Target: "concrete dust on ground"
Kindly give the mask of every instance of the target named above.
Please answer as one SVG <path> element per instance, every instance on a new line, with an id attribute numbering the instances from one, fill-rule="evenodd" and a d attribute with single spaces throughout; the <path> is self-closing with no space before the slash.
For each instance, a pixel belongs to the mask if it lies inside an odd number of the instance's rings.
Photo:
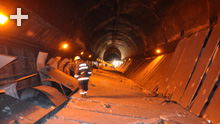
<path id="1" fill-rule="evenodd" d="M 121 74 L 113 71 L 109 71 L 98 69 L 94 69 L 93 74 L 90 80 L 88 93 L 86 98 L 81 98 L 79 93 L 72 95 L 69 102 L 65 107 L 52 117 L 45 123 L 50 124 L 71 124 L 77 123 L 94 124 L 92 123 L 101 124 L 164 124 L 205 124 L 208 122 L 206 120 L 197 117 L 193 114 L 189 112 L 184 109 L 179 105 L 172 102 L 162 102 L 168 99 L 161 97 L 155 97 L 151 96 L 145 92 L 143 92 L 143 89 L 137 85 L 131 80 L 127 78 Z"/>

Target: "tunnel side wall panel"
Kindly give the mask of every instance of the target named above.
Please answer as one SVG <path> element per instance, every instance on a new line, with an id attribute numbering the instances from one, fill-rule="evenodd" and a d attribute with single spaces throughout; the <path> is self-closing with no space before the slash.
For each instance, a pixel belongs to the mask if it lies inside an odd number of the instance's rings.
<path id="1" fill-rule="evenodd" d="M 173 54 L 168 54 L 164 59 L 155 70 L 155 71 L 150 74 L 144 81 L 144 88 L 152 91 L 157 91 L 159 87 L 159 82 L 163 77 L 165 75 L 166 71 L 167 70 L 170 63 L 170 62 L 172 55 Z"/>
<path id="2" fill-rule="evenodd" d="M 153 91 L 158 91 L 158 93 L 162 93 L 165 95 L 170 96 L 170 99 L 180 103 L 181 97 L 190 92 L 191 98 L 198 88 L 197 87 L 189 91 L 186 89 L 191 87 L 192 83 L 190 79 L 192 79 L 196 85 L 199 85 L 202 77 L 201 78 L 203 71 L 207 74 L 199 91 L 194 101 L 190 110 L 194 113 L 199 116 L 204 114 L 204 118 L 212 119 L 216 122 L 220 120 L 216 120 L 219 113 L 217 108 L 219 100 L 218 99 L 219 85 L 217 88 L 216 92 L 213 93 L 213 89 L 215 86 L 218 79 L 220 73 L 219 70 L 220 56 L 219 48 L 215 48 L 220 46 L 216 44 L 218 44 L 220 36 L 219 38 L 218 24 L 211 33 L 210 37 L 207 42 L 206 46 L 204 47 L 205 42 L 208 37 L 208 29 L 201 31 L 187 38 L 181 40 L 178 45 L 175 52 L 171 55 L 165 55 L 160 61 L 156 61 L 159 56 L 155 58 L 151 58 L 150 61 L 146 61 L 146 59 L 141 59 L 136 62 L 131 64 L 127 69 L 130 69 L 130 71 L 126 70 L 129 76 L 128 77 L 141 86 L 145 89 Z M 213 54 L 214 58 L 211 64 L 209 69 L 207 71 L 207 65 L 210 61 Z M 210 100 L 210 105 L 205 104 Z M 212 53 L 216 50 L 216 54 Z M 194 81 L 194 78 L 199 79 Z M 211 96 L 214 95 L 214 96 L 211 100 Z"/>
<path id="3" fill-rule="evenodd" d="M 215 87 L 217 80 L 218 82 L 218 78 L 220 74 L 220 65 L 219 67 L 220 59 L 220 49 L 218 48 L 217 52 L 214 58 L 213 59 L 212 65 L 210 67 L 207 73 L 207 75 L 203 82 L 203 83 L 199 91 L 197 96 L 196 97 L 190 110 L 191 111 L 197 115 L 200 115 L 203 108 L 208 101 L 212 91 L 213 91 L 214 85 Z"/>
<path id="4" fill-rule="evenodd" d="M 196 63 L 199 59 L 199 56 L 202 49 L 203 45 L 205 41 L 205 39 L 208 33 L 208 30 L 206 30 L 199 32 L 199 33 L 192 36 L 188 39 L 189 46 L 186 47 L 190 49 L 186 49 L 184 56 L 180 64 L 182 66 L 179 66 L 178 71 L 174 74 L 176 74 L 173 79 L 172 82 L 175 82 L 174 87 L 175 90 L 173 91 L 172 96 L 172 100 L 180 102 L 179 101 L 180 99 L 183 94 L 185 89 L 188 85 L 188 80 L 189 82 L 190 78 L 193 74 L 194 68 L 196 68 Z"/>
<path id="5" fill-rule="evenodd" d="M 125 72 L 132 62 L 133 61 L 127 61 L 123 63 L 117 70 L 123 73 Z"/>
<path id="6" fill-rule="evenodd" d="M 133 74 L 143 63 L 144 65 L 144 61 L 142 60 L 133 60 L 131 64 L 129 66 L 124 73 L 128 78 L 131 74 Z"/>
<path id="7" fill-rule="evenodd" d="M 180 104 L 185 108 L 189 107 L 188 106 L 192 100 L 194 95 L 195 95 L 197 89 L 202 81 L 203 78 L 206 72 L 206 70 L 214 53 L 214 52 L 217 47 L 219 37 L 218 35 L 220 31 L 220 25 L 217 25 L 213 30 L 206 45 L 196 68 L 194 73 L 184 94 L 180 101 Z"/>
<path id="8" fill-rule="evenodd" d="M 131 72 L 128 77 L 138 84 L 141 85 L 140 80 L 141 79 L 143 79 L 143 75 L 145 74 L 147 70 L 147 66 L 154 60 L 152 59 L 142 59 L 140 63 L 140 65 L 134 67 L 133 70 L 135 70 Z"/>
<path id="9" fill-rule="evenodd" d="M 0 39 L 0 54 L 1 54 L 18 57 L 17 58 L 17 59 L 10 63 L 0 69 L 0 86 L 2 85 L 6 85 L 14 82 L 14 80 L 21 78 L 25 76 L 37 73 L 36 66 L 36 59 L 38 52 L 38 51 L 33 50 L 23 46 L 11 44 L 6 41 Z M 17 89 L 23 88 L 25 87 L 34 86 L 38 85 L 40 81 L 37 75 L 26 80 L 23 80 L 17 83 Z"/>
<path id="10" fill-rule="evenodd" d="M 176 49 L 174 53 L 172 55 L 172 59 L 171 57 L 170 63 L 167 70 L 166 71 L 166 72 L 159 82 L 159 87 L 158 92 L 160 92 L 164 94 L 165 95 L 167 91 L 170 81 L 170 80 L 173 76 L 173 75 L 176 71 L 176 70 L 179 65 L 179 63 L 182 58 L 182 56 L 184 51 L 185 43 L 187 43 L 183 41 L 185 40 L 181 40 L 178 44 Z"/>
<path id="11" fill-rule="evenodd" d="M 134 73 L 136 74 L 132 76 L 135 77 L 132 79 L 136 82 L 141 86 L 145 86 L 149 76 L 156 70 L 158 69 L 158 67 L 161 63 L 165 59 L 167 55 L 162 55 L 160 56 L 159 56 L 155 58 L 152 60 L 148 61 L 148 63 L 146 63 L 141 67 L 140 68 L 137 73 Z"/>
<path id="12" fill-rule="evenodd" d="M 219 85 L 208 107 L 207 108 L 203 117 L 207 119 L 208 120 L 212 120 L 213 123 L 219 123 L 220 121 L 220 117 L 219 119 L 220 115 L 220 106 L 219 108 L 220 98 L 219 100 L 220 96 L 220 88 Z"/>

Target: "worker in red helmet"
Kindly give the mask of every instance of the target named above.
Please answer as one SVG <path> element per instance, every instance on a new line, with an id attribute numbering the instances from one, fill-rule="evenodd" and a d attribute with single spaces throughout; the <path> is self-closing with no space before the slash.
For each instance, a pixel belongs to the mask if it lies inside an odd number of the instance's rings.
<path id="1" fill-rule="evenodd" d="M 75 74 L 74 77 L 78 80 L 79 88 L 79 92 L 81 96 L 81 97 L 85 98 L 88 90 L 88 86 L 89 78 L 90 78 L 92 73 L 88 65 L 89 64 L 87 64 L 84 62 L 82 60 L 79 56 L 76 56 L 74 59 L 76 66 L 75 70 Z"/>

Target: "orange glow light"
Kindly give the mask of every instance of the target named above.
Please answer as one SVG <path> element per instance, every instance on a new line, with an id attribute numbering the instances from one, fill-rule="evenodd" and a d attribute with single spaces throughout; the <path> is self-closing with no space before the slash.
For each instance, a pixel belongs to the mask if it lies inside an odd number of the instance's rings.
<path id="1" fill-rule="evenodd" d="M 29 37 L 33 37 L 35 35 L 34 32 L 33 32 L 29 30 L 30 31 L 27 31 L 26 35 Z"/>
<path id="2" fill-rule="evenodd" d="M 4 24 L 8 19 L 8 17 L 1 14 L 0 15 L 0 24 Z"/>
<path id="3" fill-rule="evenodd" d="M 156 50 L 157 53 L 161 53 L 161 50 L 159 49 Z"/>
<path id="4" fill-rule="evenodd" d="M 130 57 L 128 60 L 131 61 Z"/>
<path id="5" fill-rule="evenodd" d="M 64 44 L 63 47 L 65 50 L 68 46 L 68 44 Z"/>
<path id="6" fill-rule="evenodd" d="M 90 58 L 93 56 L 89 55 L 89 59 Z"/>
<path id="7" fill-rule="evenodd" d="M 81 55 L 85 54 L 83 53 L 85 52 L 81 52 Z"/>

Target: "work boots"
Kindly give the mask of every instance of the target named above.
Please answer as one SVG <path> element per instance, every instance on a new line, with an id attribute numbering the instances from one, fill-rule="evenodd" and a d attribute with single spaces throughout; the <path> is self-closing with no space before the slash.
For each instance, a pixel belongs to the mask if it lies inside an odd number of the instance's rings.
<path id="1" fill-rule="evenodd" d="M 84 97 L 84 92 L 81 88 L 79 91 L 79 93 L 83 99 L 85 96 Z"/>
<path id="2" fill-rule="evenodd" d="M 86 94 L 81 94 L 81 97 L 84 98 L 86 97 Z"/>
<path id="3" fill-rule="evenodd" d="M 80 94 L 82 98 L 85 98 L 87 93 L 87 91 L 80 90 Z"/>

